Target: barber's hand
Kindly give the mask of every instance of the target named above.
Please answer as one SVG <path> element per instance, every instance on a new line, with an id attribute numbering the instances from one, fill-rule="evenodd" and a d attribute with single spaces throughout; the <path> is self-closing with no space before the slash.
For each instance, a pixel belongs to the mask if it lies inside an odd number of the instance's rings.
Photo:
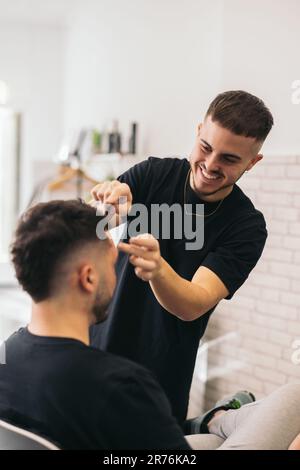
<path id="1" fill-rule="evenodd" d="M 91 194 L 94 200 L 90 201 L 90 205 L 96 206 L 98 201 L 104 204 L 108 204 L 114 206 L 116 214 L 123 216 L 127 215 L 132 205 L 132 194 L 130 188 L 126 183 L 122 183 L 117 180 L 112 181 L 106 181 L 97 185 L 92 189 Z"/>
<path id="2" fill-rule="evenodd" d="M 131 263 L 135 268 L 135 272 L 138 277 L 144 281 L 149 281 L 154 279 L 160 272 L 162 265 L 162 258 L 160 252 L 159 242 L 150 234 L 143 234 L 129 239 L 129 244 L 123 243 L 119 243 L 118 248 L 122 251 L 130 255 L 129 259 Z"/>

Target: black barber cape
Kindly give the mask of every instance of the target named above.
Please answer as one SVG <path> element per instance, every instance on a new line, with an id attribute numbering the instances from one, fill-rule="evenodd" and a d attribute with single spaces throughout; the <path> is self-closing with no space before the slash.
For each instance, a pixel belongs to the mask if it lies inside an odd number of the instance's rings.
<path id="1" fill-rule="evenodd" d="M 134 267 L 129 263 L 128 255 L 120 252 L 117 264 L 117 288 L 110 309 L 110 315 L 104 324 L 92 327 L 91 338 L 94 346 L 123 356 L 141 364 L 152 371 L 165 391 L 171 403 L 174 414 L 181 424 L 186 417 L 190 388 L 199 341 L 204 333 L 210 316 L 214 308 L 194 321 L 186 322 L 167 312 L 157 301 L 148 282 L 141 281 L 135 274 Z M 234 185 L 232 192 L 227 196 L 218 208 L 219 203 L 205 203 L 204 232 L 204 246 L 197 250 L 186 250 L 186 239 L 159 239 L 161 255 L 179 275 L 190 281 L 200 265 L 210 268 L 223 282 L 229 291 L 227 299 L 231 298 L 237 290 L 245 281 L 260 257 L 267 237 L 266 227 L 264 218 L 238 186 Z M 138 164 L 117 178 L 130 186 L 134 203 L 144 203 L 148 208 L 152 204 L 183 204 L 185 198 L 186 203 L 195 205 L 203 203 L 192 189 L 187 179 L 190 166 L 187 159 L 152 157 Z"/>

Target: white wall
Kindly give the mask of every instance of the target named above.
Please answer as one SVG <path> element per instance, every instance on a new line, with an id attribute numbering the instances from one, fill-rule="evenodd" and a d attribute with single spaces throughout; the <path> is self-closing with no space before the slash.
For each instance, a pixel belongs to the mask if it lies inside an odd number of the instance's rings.
<path id="1" fill-rule="evenodd" d="M 212 98 L 220 88 L 221 58 L 222 2 L 218 0 L 211 2 L 188 0 L 184 2 L 180 0 L 107 0 L 97 1 L 89 0 L 84 2 L 84 6 L 73 12 L 72 24 L 69 28 L 66 52 L 65 111 L 64 120 L 65 126 L 68 130 L 82 126 L 97 125 L 101 126 L 115 117 L 119 118 L 124 130 L 131 120 L 137 120 L 141 125 L 142 133 L 139 150 L 141 154 L 183 154 L 190 151 L 194 136 L 194 131 L 206 108 L 208 99 Z"/>
<path id="2" fill-rule="evenodd" d="M 300 143 L 298 124 L 300 117 L 300 106 L 291 103 L 291 83 L 300 77 L 298 61 L 300 38 L 300 29 L 297 23 L 300 16 L 300 4 L 298 0 L 254 0 L 250 3 L 237 0 L 214 0 L 209 3 L 203 0 L 98 0 L 54 1 L 46 12 L 36 0 L 13 0 L 8 4 L 1 0 L 0 41 L 0 79 L 7 81 L 11 89 L 13 106 L 24 114 L 22 158 L 23 171 L 22 198 L 24 204 L 31 190 L 30 177 L 31 160 L 49 159 L 56 151 L 63 133 L 82 126 L 101 126 L 116 117 L 120 119 L 123 130 L 127 130 L 128 121 L 136 120 L 141 124 L 140 154 L 185 155 L 191 149 L 196 124 L 202 118 L 208 103 L 218 92 L 225 89 L 244 88 L 262 97 L 274 113 L 276 125 L 265 147 L 265 153 L 299 153 Z M 64 56 L 64 23 L 68 17 L 69 23 L 66 35 L 66 56 Z"/>
<path id="3" fill-rule="evenodd" d="M 249 2 L 237 0 L 224 0 L 225 4 L 223 22 L 223 58 L 224 64 L 222 85 L 224 89 L 242 88 L 260 96 L 270 107 L 275 119 L 275 126 L 265 146 L 265 152 L 273 154 L 300 154 L 300 134 L 299 130 L 300 116 L 300 105 L 292 104 L 291 98 L 292 94 L 291 83 L 296 80 L 300 80 L 300 68 L 299 64 L 300 48 L 300 4 L 299 0 L 253 0 Z"/>
<path id="4" fill-rule="evenodd" d="M 25 204 L 31 191 L 31 169 L 32 161 L 36 159 L 49 159 L 57 149 L 62 133 L 62 103 L 63 81 L 63 33 L 60 27 L 49 25 L 40 25 L 29 23 L 4 23 L 0 22 L 0 79 L 6 81 L 9 86 L 11 94 L 11 106 L 22 113 L 23 117 L 22 144 L 22 186 L 21 193 L 22 197 L 21 206 Z"/>
<path id="5" fill-rule="evenodd" d="M 83 125 L 100 125 L 111 118 L 119 117 L 124 126 L 131 119 L 136 119 L 141 123 L 143 134 L 140 150 L 142 154 L 184 154 L 190 151 L 195 125 L 201 119 L 209 101 L 218 92 L 227 89 L 245 89 L 263 98 L 274 114 L 276 126 L 265 146 L 265 152 L 274 154 L 299 152 L 300 144 L 298 125 L 300 118 L 300 107 L 291 103 L 291 83 L 300 77 L 300 72 L 297 59 L 299 55 L 300 31 L 298 20 L 300 16 L 300 4 L 298 0 L 255 0 L 248 2 L 237 0 L 216 0 L 209 2 L 198 0 L 177 1 L 161 0 L 89 0 L 72 11 L 72 24 L 68 33 L 65 92 L 65 107 L 64 122 L 67 130 Z"/>

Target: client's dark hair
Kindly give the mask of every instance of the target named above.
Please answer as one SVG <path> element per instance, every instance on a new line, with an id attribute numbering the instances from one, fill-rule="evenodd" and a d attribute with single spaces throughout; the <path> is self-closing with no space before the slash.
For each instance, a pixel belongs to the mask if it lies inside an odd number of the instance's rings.
<path id="1" fill-rule="evenodd" d="M 57 267 L 61 261 L 79 247 L 82 247 L 85 243 L 96 242 L 103 243 L 97 238 L 96 231 L 97 224 L 101 219 L 96 213 L 96 209 L 78 200 L 72 200 L 66 201 L 58 200 L 45 203 L 41 203 L 31 208 L 22 215 L 19 221 L 11 248 L 11 253 L 17 279 L 25 291 L 37 302 L 47 299 L 51 294 Z"/>

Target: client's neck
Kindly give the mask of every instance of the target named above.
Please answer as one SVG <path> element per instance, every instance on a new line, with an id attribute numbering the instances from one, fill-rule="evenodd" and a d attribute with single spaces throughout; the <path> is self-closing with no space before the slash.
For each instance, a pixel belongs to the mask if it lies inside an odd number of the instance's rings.
<path id="1" fill-rule="evenodd" d="M 89 346 L 89 320 L 88 315 L 82 306 L 75 306 L 74 300 L 62 298 L 59 299 L 48 300 L 32 304 L 32 314 L 28 329 L 30 333 L 40 336 L 63 337 L 79 340 Z"/>

